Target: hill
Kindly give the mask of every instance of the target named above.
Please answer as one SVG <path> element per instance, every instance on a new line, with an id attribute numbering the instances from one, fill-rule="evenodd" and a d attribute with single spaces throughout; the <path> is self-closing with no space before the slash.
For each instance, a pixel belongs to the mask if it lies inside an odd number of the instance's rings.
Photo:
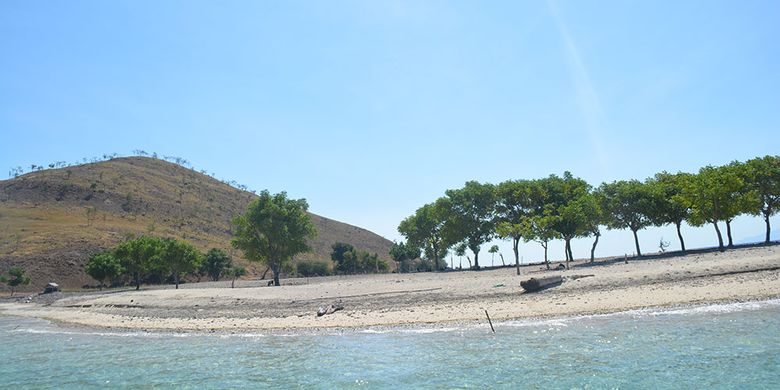
<path id="1" fill-rule="evenodd" d="M 13 266 L 23 266 L 32 276 L 32 285 L 37 288 L 52 280 L 66 287 L 77 287 L 94 282 L 83 272 L 83 266 L 91 254 L 113 247 L 124 238 L 143 234 L 187 240 L 202 250 L 214 247 L 226 249 L 241 262 L 241 254 L 230 247 L 232 218 L 245 211 L 248 204 L 257 195 L 234 188 L 203 173 L 158 159 L 143 157 L 123 157 L 105 161 L 63 168 L 38 171 L 0 182 L 0 273 Z M 310 243 L 313 252 L 299 256 L 300 259 L 329 259 L 330 247 L 336 241 L 346 242 L 388 260 L 391 242 L 367 230 L 310 213 L 318 234 Z M 251 276 L 265 270 L 258 265 L 246 263 Z"/>

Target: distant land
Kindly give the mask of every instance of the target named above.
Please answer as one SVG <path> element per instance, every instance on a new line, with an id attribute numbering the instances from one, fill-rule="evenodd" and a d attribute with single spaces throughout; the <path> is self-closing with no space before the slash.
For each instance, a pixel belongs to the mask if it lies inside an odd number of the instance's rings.
<path id="1" fill-rule="evenodd" d="M 257 197 L 252 193 L 238 189 L 192 169 L 158 159 L 145 157 L 121 157 L 105 161 L 28 173 L 12 179 L 0 181 L 0 274 L 12 266 L 22 266 L 32 278 L 31 290 L 55 281 L 65 288 L 76 288 L 94 282 L 83 270 L 84 264 L 92 254 L 111 248 L 127 237 L 145 235 L 176 238 L 190 242 L 201 250 L 217 247 L 227 250 L 241 263 L 247 266 L 250 275 L 258 275 L 266 269 L 262 265 L 241 261 L 241 253 L 231 248 L 231 219 L 245 211 L 250 201 Z M 329 259 L 330 247 L 334 242 L 344 242 L 388 260 L 391 241 L 367 230 L 310 213 L 318 235 L 309 242 L 314 252 L 301 255 L 298 259 Z"/>

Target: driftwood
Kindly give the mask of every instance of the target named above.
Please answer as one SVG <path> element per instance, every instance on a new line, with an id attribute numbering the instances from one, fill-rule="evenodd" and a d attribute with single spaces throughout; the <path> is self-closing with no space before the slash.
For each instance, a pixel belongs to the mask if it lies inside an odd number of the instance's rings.
<path id="1" fill-rule="evenodd" d="M 343 304 L 342 306 L 341 302 L 337 302 L 326 307 L 320 307 L 317 312 L 317 317 L 320 317 L 325 315 L 332 314 L 337 311 L 344 309 Z"/>
<path id="2" fill-rule="evenodd" d="M 534 292 L 548 288 L 556 286 L 563 282 L 562 276 L 549 276 L 551 277 L 539 278 L 531 278 L 528 280 L 520 282 L 522 288 L 527 292 Z"/>

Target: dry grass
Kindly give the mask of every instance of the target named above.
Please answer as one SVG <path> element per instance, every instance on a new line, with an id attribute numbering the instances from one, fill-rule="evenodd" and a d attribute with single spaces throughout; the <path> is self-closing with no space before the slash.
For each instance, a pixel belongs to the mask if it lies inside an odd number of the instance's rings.
<path id="1" fill-rule="evenodd" d="M 187 240 L 203 251 L 213 247 L 226 249 L 241 261 L 239 254 L 230 248 L 231 220 L 243 211 L 255 195 L 234 188 L 201 173 L 164 161 L 148 158 L 120 158 L 109 161 L 30 173 L 12 180 L 0 181 L 0 272 L 14 265 L 21 265 L 30 271 L 35 289 L 49 281 L 55 281 L 67 287 L 77 287 L 92 281 L 83 273 L 83 265 L 92 254 L 112 247 L 127 237 L 146 234 Z M 389 241 L 369 231 L 311 214 L 319 235 L 310 243 L 315 252 L 301 257 L 328 259 L 330 247 L 336 241 L 348 242 L 361 249 L 379 254 L 381 258 L 388 259 Z M 247 264 L 250 276 L 264 270 L 252 264 Z"/>

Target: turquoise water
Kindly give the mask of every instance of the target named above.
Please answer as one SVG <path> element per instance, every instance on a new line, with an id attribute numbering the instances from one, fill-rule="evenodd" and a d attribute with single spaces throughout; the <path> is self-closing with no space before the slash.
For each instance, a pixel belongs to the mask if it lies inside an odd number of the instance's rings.
<path id="1" fill-rule="evenodd" d="M 496 334 L 491 334 L 486 324 L 292 333 L 269 332 L 237 335 L 225 334 L 122 332 L 69 328 L 39 320 L 0 316 L 0 388 L 362 388 L 648 388 L 780 388 L 780 300 L 657 311 L 639 311 L 610 315 L 541 320 L 521 320 L 496 323 Z"/>

